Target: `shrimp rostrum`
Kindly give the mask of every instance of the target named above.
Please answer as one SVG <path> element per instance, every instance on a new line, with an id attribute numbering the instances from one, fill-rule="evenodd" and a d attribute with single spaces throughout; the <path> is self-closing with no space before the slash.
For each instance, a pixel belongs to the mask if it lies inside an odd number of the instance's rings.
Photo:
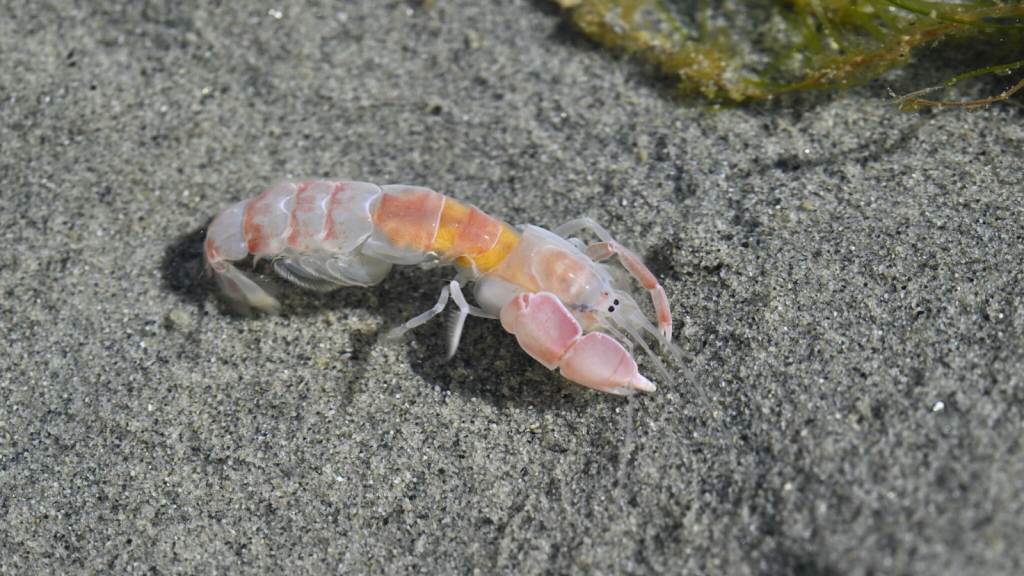
<path id="1" fill-rule="evenodd" d="M 301 287 L 321 291 L 349 285 L 366 286 L 378 284 L 395 264 L 410 265 L 433 261 L 454 265 L 458 275 L 442 289 L 437 305 L 388 332 L 385 339 L 394 340 L 441 312 L 452 298 L 459 308 L 449 331 L 448 356 L 457 348 L 465 319 L 470 315 L 499 320 L 532 358 L 574 382 L 606 392 L 623 395 L 656 390 L 654 384 L 639 372 L 632 352 L 636 344 L 645 350 L 668 381 L 672 378 L 646 342 L 645 335 L 653 338 L 679 360 L 684 353 L 671 343 L 672 319 L 665 291 L 641 260 L 592 219 L 575 219 L 551 231 L 530 225 L 518 229 L 427 188 L 399 185 L 379 187 L 370 183 L 312 181 L 275 185 L 254 199 L 239 202 L 216 216 L 209 227 L 204 247 L 204 260 L 227 299 L 274 314 L 280 306 L 258 279 L 231 264 L 252 254 L 256 260 L 268 257 L 276 274 Z M 651 294 L 657 325 L 647 318 L 631 295 L 626 274 L 604 262 L 613 257 Z M 588 245 L 571 235 L 589 227 L 601 241 Z M 468 303 L 461 289 L 471 281 L 477 306 Z"/>

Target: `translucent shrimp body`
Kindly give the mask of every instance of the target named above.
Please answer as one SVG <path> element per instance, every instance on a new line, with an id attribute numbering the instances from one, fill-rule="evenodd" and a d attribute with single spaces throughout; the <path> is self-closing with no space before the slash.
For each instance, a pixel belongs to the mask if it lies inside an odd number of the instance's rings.
<path id="1" fill-rule="evenodd" d="M 552 232 L 530 225 L 518 230 L 477 210 L 426 188 L 398 185 L 379 187 L 370 183 L 313 181 L 275 185 L 253 200 L 237 203 L 213 218 L 204 246 L 204 258 L 224 296 L 235 303 L 276 314 L 281 305 L 265 289 L 266 283 L 231 264 L 252 254 L 256 260 L 268 257 L 276 274 L 299 286 L 320 291 L 349 285 L 368 286 L 379 283 L 396 263 L 407 265 L 435 261 L 455 266 L 457 277 L 443 288 L 436 306 L 388 332 L 385 338 L 394 341 L 442 311 L 451 297 L 460 309 L 449 333 L 449 357 L 457 347 L 467 315 L 500 319 L 502 326 L 516 337 L 523 349 L 542 364 L 573 381 L 606 392 L 621 394 L 655 390 L 655 386 L 639 372 L 631 351 L 635 342 L 649 352 L 667 379 L 669 375 L 643 339 L 646 332 L 679 358 L 682 352 L 671 344 L 671 316 L 664 290 L 639 259 L 591 219 L 573 220 Z M 657 316 L 657 329 L 639 309 L 628 290 L 603 260 L 617 255 L 624 266 L 651 294 Z M 569 235 L 589 226 L 602 240 L 589 246 Z M 479 307 L 467 303 L 460 288 L 471 281 Z"/>

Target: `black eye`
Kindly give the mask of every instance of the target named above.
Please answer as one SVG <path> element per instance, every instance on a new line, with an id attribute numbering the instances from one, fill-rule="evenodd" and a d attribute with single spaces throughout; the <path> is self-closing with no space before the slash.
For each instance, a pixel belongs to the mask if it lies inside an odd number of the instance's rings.
<path id="1" fill-rule="evenodd" d="M 619 306 L 619 302 L 616 298 L 616 300 L 614 300 L 613 304 L 617 306 L 618 304 Z"/>
<path id="2" fill-rule="evenodd" d="M 614 312 L 615 309 L 614 306 L 609 306 L 608 311 L 610 313 Z"/>

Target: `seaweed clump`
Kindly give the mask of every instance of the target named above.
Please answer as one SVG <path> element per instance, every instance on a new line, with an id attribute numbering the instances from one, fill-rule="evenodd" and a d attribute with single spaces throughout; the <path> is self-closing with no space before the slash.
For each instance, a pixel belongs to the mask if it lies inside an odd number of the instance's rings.
<path id="1" fill-rule="evenodd" d="M 894 98 L 896 104 L 905 111 L 925 106 L 961 106 L 973 111 L 1006 99 L 1024 87 L 1024 79 L 996 96 L 967 102 L 946 102 L 924 99 L 923 95 L 968 78 L 989 73 L 1007 75 L 1024 66 L 1024 60 L 1010 61 L 1024 53 L 1024 1 L 962 0 L 958 2 L 918 0 L 729 0 L 710 6 L 708 0 L 552 0 L 564 8 L 575 27 L 600 45 L 641 57 L 665 75 L 678 80 L 678 88 L 684 94 L 699 94 L 717 103 L 734 104 L 801 90 L 846 88 L 869 81 L 907 63 L 914 51 L 935 49 L 945 44 L 966 43 L 999 63 L 950 78 L 938 85 Z"/>

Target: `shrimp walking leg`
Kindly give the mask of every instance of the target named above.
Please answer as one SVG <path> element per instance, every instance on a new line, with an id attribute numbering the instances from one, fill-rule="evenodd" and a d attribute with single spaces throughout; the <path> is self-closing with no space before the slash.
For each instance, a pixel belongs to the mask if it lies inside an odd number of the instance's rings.
<path id="1" fill-rule="evenodd" d="M 462 292 L 458 281 L 451 281 L 451 296 L 458 306 L 459 311 L 450 325 L 449 339 L 448 344 L 447 359 L 451 358 L 457 350 L 466 317 L 472 315 L 485 318 L 493 319 L 496 317 L 475 306 L 468 304 Z"/>
<path id="2" fill-rule="evenodd" d="M 568 221 L 553 230 L 554 233 L 564 238 L 568 238 L 573 234 L 583 229 L 588 228 L 592 229 L 597 236 L 604 242 L 614 242 L 614 239 L 606 229 L 593 219 L 584 217 Z"/>
<path id="3" fill-rule="evenodd" d="M 447 304 L 449 298 L 450 286 L 445 286 L 442 290 L 439 298 L 435 306 L 425 312 L 414 317 L 402 324 L 389 330 L 381 339 L 385 342 L 397 342 L 410 330 L 424 324 L 443 310 Z M 457 285 L 454 281 L 451 283 Z"/>
<path id="4" fill-rule="evenodd" d="M 425 323 L 444 310 L 450 297 L 455 300 L 459 312 L 451 326 L 448 345 L 448 359 L 452 356 L 457 349 L 465 319 L 469 315 L 487 318 L 494 318 L 494 316 L 479 308 L 468 304 L 463 294 L 458 280 L 454 280 L 443 288 L 437 303 L 430 310 L 418 315 L 399 326 L 391 329 L 382 339 L 386 342 L 394 342 L 399 340 L 409 331 Z"/>

